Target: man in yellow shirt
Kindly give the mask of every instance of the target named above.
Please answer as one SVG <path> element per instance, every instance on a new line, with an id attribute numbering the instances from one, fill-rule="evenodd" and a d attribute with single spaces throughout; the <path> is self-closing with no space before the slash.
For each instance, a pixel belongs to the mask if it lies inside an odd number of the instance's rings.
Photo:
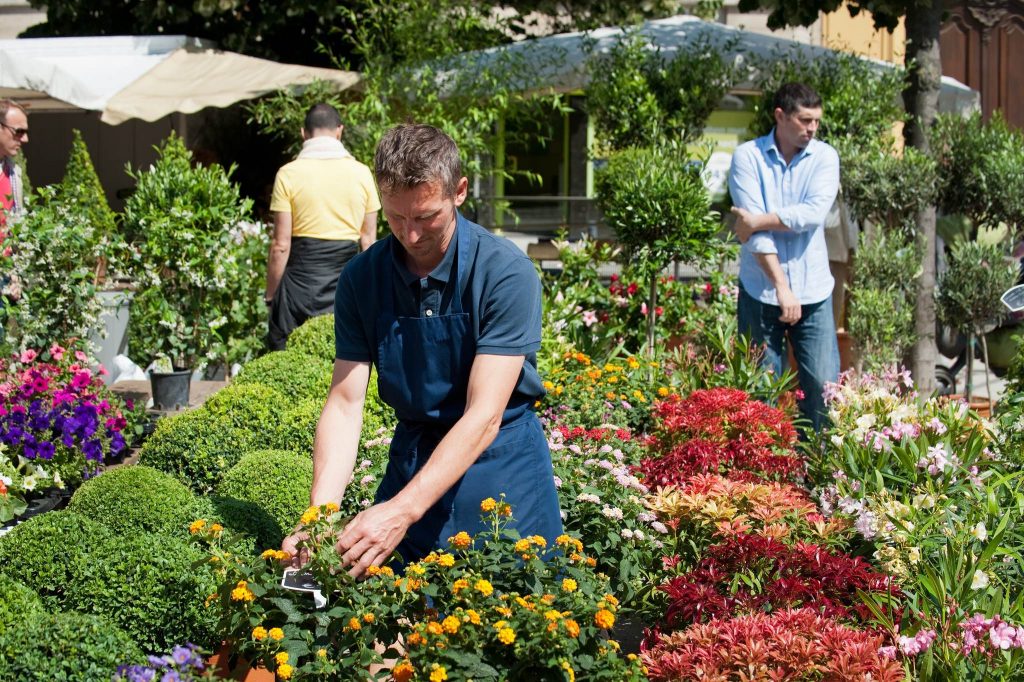
<path id="1" fill-rule="evenodd" d="M 320 103 L 307 112 L 302 130 L 303 148 L 297 158 L 280 169 L 275 179 L 270 208 L 274 216 L 274 233 L 269 252 L 265 301 L 270 310 L 268 342 L 271 350 L 282 350 L 291 332 L 311 317 L 332 312 L 337 281 L 345 265 L 360 249 L 365 250 L 375 241 L 380 201 L 370 168 L 354 159 L 341 142 L 343 127 L 339 114 L 331 105 Z"/>

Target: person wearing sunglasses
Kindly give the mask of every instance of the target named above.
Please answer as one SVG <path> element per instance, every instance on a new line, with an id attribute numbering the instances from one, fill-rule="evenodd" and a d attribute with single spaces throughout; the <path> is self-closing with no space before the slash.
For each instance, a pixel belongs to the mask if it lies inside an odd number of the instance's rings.
<path id="1" fill-rule="evenodd" d="M 14 160 L 24 143 L 28 142 L 28 124 L 26 111 L 22 106 L 11 100 L 0 99 L 0 228 L 6 225 L 8 218 L 16 216 L 23 211 L 22 189 L 23 185 L 20 170 Z"/>

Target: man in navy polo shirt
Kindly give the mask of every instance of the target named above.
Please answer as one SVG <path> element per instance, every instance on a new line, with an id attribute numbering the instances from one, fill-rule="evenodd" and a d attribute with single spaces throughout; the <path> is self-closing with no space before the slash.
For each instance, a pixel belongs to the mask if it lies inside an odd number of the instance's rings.
<path id="1" fill-rule="evenodd" d="M 540 535 L 551 540 L 563 531 L 547 441 L 532 406 L 545 392 L 535 366 L 541 328 L 541 282 L 530 260 L 514 245 L 464 218 L 457 209 L 467 198 L 468 180 L 462 174 L 457 145 L 443 132 L 427 125 L 402 125 L 390 130 L 376 147 L 375 174 L 391 235 L 350 261 L 339 280 L 335 301 L 336 357 L 332 385 L 316 431 L 311 504 L 339 503 L 354 467 L 371 364 L 377 367 L 380 397 L 396 411 L 399 421 L 391 446 L 389 464 L 373 505 L 358 515 L 341 534 L 337 548 L 354 576 L 386 561 L 396 548 L 405 562 L 418 560 L 460 531 L 481 531 L 480 501 L 504 495 L 513 508 L 514 524 L 522 536 Z M 299 535 L 291 535 L 282 548 L 294 555 Z"/>

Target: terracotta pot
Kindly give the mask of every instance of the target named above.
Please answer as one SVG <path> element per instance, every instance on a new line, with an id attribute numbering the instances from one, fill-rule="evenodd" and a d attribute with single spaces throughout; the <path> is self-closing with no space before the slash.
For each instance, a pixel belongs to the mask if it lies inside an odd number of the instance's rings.
<path id="1" fill-rule="evenodd" d="M 970 400 L 969 407 L 972 411 L 976 412 L 981 418 L 990 418 L 995 401 L 991 400 L 986 396 L 973 395 Z M 951 400 L 965 401 L 964 394 L 958 393 L 947 396 Z"/>
<path id="2" fill-rule="evenodd" d="M 226 642 L 208 659 L 208 666 L 219 676 L 240 682 L 275 682 L 276 675 L 262 667 L 253 668 L 248 661 L 240 656 L 234 656 L 231 646 Z"/>

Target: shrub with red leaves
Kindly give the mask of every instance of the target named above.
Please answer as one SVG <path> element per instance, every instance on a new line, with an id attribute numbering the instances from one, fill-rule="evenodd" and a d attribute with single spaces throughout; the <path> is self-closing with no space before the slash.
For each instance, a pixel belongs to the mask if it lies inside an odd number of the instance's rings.
<path id="1" fill-rule="evenodd" d="M 804 471 L 804 462 L 793 450 L 797 437 L 795 429 L 784 412 L 750 398 L 744 391 L 730 388 L 716 388 L 695 391 L 685 400 L 675 395 L 656 403 L 653 409 L 654 428 L 645 443 L 654 456 L 644 460 L 637 470 L 649 486 L 681 485 L 692 475 L 727 473 L 737 480 L 782 479 L 795 480 Z"/>
<path id="2" fill-rule="evenodd" d="M 755 614 L 694 625 L 683 631 L 662 636 L 654 646 L 640 655 L 652 682 L 674 682 L 682 680 L 822 680 L 828 682 L 870 679 L 879 682 L 902 682 L 905 678 L 900 664 L 879 654 L 883 636 L 847 627 L 808 608 L 768 614 Z"/>
<path id="3" fill-rule="evenodd" d="M 790 546 L 771 538 L 756 535 L 738 534 L 710 547 L 695 568 L 688 573 L 672 578 L 659 587 L 671 599 L 660 630 L 672 630 L 711 619 L 721 619 L 741 613 L 813 606 L 815 611 L 829 617 L 869 619 L 870 614 L 857 595 L 858 591 L 887 593 L 892 587 L 889 577 L 872 571 L 862 559 L 833 553 L 817 545 L 799 542 Z"/>

